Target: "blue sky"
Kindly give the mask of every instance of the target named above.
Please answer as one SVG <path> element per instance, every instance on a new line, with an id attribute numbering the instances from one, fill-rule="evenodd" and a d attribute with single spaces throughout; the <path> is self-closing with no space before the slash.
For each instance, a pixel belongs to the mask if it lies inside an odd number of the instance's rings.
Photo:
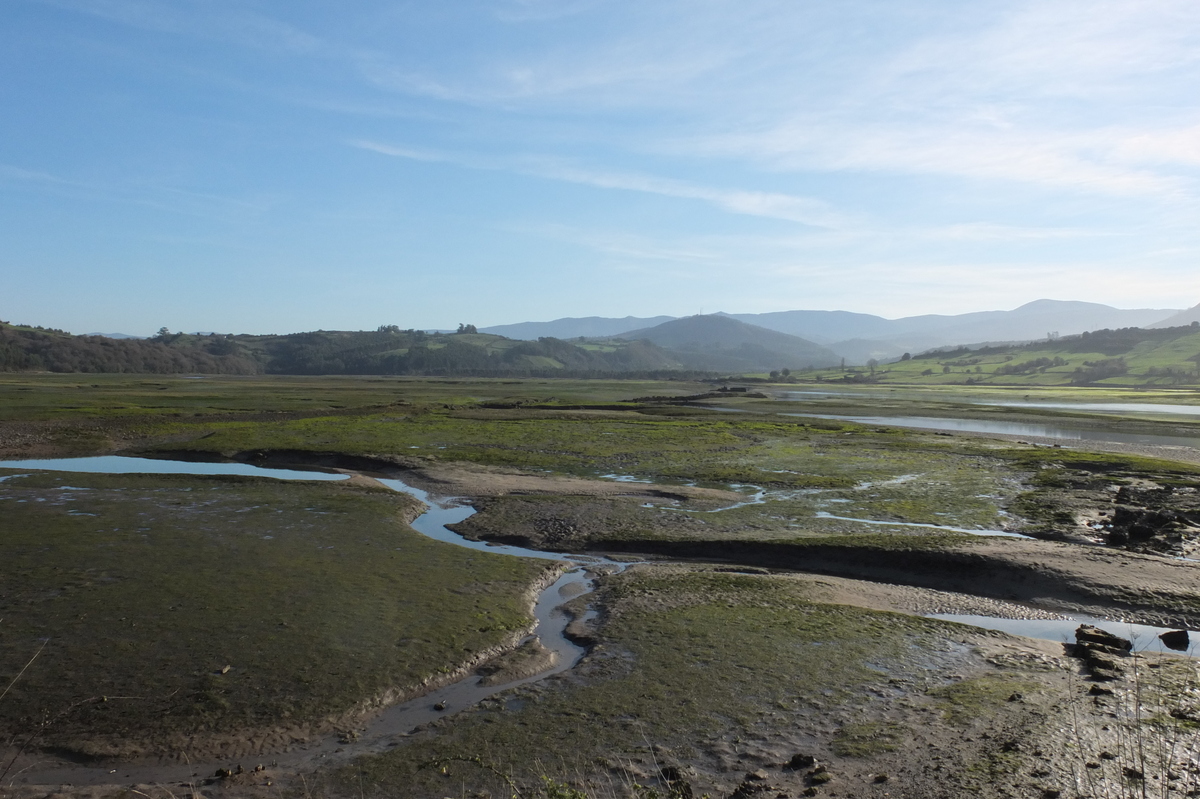
<path id="1" fill-rule="evenodd" d="M 892 317 L 1009 308 L 1042 297 L 1099 301 L 1121 307 L 1183 308 L 1200 302 L 1200 9 L 1195 0 L 915 1 L 699 0 L 475 0 L 353 3 L 197 0 L 7 0 L 0 16 L 0 319 L 69 329 L 146 334 L 158 329 L 245 332 L 484 325 L 562 317 L 845 309 Z"/>

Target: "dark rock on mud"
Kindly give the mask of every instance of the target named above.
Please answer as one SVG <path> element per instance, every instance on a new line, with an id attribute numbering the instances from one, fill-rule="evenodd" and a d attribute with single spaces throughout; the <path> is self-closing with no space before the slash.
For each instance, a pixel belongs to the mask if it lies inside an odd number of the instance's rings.
<path id="1" fill-rule="evenodd" d="M 1076 629 L 1076 642 L 1071 653 L 1081 660 L 1094 680 L 1101 681 L 1116 681 L 1124 675 L 1124 668 L 1118 659 L 1127 657 L 1132 650 L 1132 642 L 1093 626 L 1085 624 Z"/>
<path id="2" fill-rule="evenodd" d="M 1173 650 L 1180 651 L 1187 651 L 1190 645 L 1190 637 L 1187 630 L 1172 630 L 1158 636 L 1165 646 Z"/>

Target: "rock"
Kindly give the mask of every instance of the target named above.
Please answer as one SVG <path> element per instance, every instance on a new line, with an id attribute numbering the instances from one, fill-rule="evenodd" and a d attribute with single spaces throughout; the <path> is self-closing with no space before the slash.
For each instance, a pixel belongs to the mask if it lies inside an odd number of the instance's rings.
<path id="1" fill-rule="evenodd" d="M 768 779 L 768 774 L 762 770 L 758 770 L 753 772 L 748 772 L 745 776 L 745 781 L 763 781 Z"/>
<path id="2" fill-rule="evenodd" d="M 672 765 L 665 765 L 660 770 L 660 778 L 667 782 L 675 782 L 683 779 L 684 775 L 679 767 Z"/>
<path id="3" fill-rule="evenodd" d="M 1092 685 L 1087 694 L 1094 696 L 1110 696 L 1114 695 L 1114 691 L 1112 689 L 1098 685 Z"/>
<path id="4" fill-rule="evenodd" d="M 874 775 L 873 780 L 874 783 L 884 783 L 888 781 L 889 777 L 886 773 L 882 773 Z"/>
<path id="5" fill-rule="evenodd" d="M 798 753 L 793 755 L 784 768 L 790 770 L 801 770 L 818 766 L 818 761 L 813 755 L 801 753 Z"/>
<path id="6" fill-rule="evenodd" d="M 750 779 L 748 774 L 747 777 L 730 796 L 729 799 L 745 799 L 754 795 L 772 790 L 770 786 L 763 781 Z"/>
<path id="7" fill-rule="evenodd" d="M 1172 630 L 1158 636 L 1165 646 L 1173 650 L 1180 651 L 1186 651 L 1190 645 L 1190 638 L 1187 630 Z"/>
<path id="8" fill-rule="evenodd" d="M 1132 642 L 1091 625 L 1083 624 L 1076 629 L 1076 644 L 1096 644 L 1126 653 L 1132 652 Z"/>
<path id="9" fill-rule="evenodd" d="M 440 701 L 434 705 L 434 709 L 438 711 L 444 711 L 447 706 L 444 701 Z"/>

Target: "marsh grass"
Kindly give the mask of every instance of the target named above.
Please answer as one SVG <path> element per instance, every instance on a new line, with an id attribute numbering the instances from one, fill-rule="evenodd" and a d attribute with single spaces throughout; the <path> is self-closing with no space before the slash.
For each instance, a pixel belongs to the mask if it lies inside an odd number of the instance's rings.
<path id="1" fill-rule="evenodd" d="M 153 748 L 174 734 L 218 734 L 271 726 L 298 727 L 349 711 L 389 689 L 415 685 L 506 639 L 530 623 L 527 592 L 546 564 L 457 548 L 416 534 L 403 522 L 415 509 L 406 495 L 328 483 L 281 482 L 254 478 L 33 473 L 0 482 L 0 511 L 7 524 L 0 545 L 4 589 L 0 607 L 5 632 L 0 641 L 0 673 L 15 674 L 38 641 L 52 635 L 41 662 L 10 689 L 0 707 L 0 727 L 10 736 L 54 714 L 40 741 L 99 753 L 131 741 Z"/>

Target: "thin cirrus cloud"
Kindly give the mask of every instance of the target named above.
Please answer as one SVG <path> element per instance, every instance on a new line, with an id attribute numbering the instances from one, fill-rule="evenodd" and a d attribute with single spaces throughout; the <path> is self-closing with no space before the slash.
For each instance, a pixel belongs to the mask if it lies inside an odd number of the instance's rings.
<path id="1" fill-rule="evenodd" d="M 1195 177 L 1176 168 L 1195 166 L 1200 159 L 1199 112 L 1189 100 L 1200 77 L 1200 6 L 1179 0 L 1115 1 L 1097 3 L 1022 4 L 975 27 L 963 22 L 942 33 L 920 36 L 864 71 L 841 98 L 793 108 L 750 125 L 681 136 L 665 146 L 702 155 L 753 161 L 786 171 L 811 170 L 963 177 L 971 180 L 1015 182 L 1115 197 L 1193 200 Z"/>
<path id="2" fill-rule="evenodd" d="M 731 213 L 785 220 L 819 228 L 838 227 L 846 223 L 824 203 L 813 199 L 780 193 L 749 190 L 716 188 L 673 179 L 626 172 L 584 169 L 551 159 L 526 157 L 510 161 L 467 156 L 388 145 L 369 141 L 359 140 L 350 142 L 352 146 L 390 156 L 422 161 L 451 163 L 466 168 L 507 171 L 542 178 L 606 189 L 640 192 L 675 198 L 703 201 Z"/>

